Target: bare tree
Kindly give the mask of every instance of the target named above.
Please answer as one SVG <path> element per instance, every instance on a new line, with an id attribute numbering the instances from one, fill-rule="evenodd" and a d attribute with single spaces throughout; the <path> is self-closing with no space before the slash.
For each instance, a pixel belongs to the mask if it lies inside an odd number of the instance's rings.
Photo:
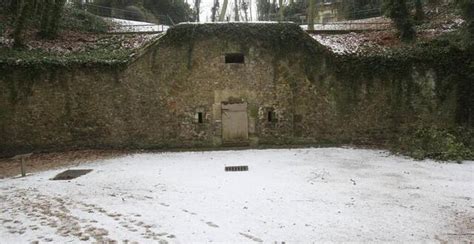
<path id="1" fill-rule="evenodd" d="M 200 0 L 195 0 L 194 4 L 195 6 L 194 5 L 195 9 L 194 7 L 195 11 L 195 20 L 196 22 L 200 22 L 200 17 L 199 19 L 200 13 Z"/>
<path id="2" fill-rule="evenodd" d="M 219 21 L 224 21 L 225 19 L 227 6 L 228 4 L 228 0 L 224 0 L 221 12 L 219 17 Z"/>
<path id="3" fill-rule="evenodd" d="M 245 21 L 246 21 L 250 20 L 248 18 L 248 13 L 249 3 L 244 0 L 243 1 L 241 5 L 241 9 L 242 9 L 244 13 Z"/>
<path id="4" fill-rule="evenodd" d="M 14 40 L 13 47 L 16 48 L 20 48 L 24 47 L 23 33 L 26 25 L 27 18 L 30 12 L 31 8 L 31 0 L 24 0 L 24 1 L 22 5 L 20 13 L 16 21 L 15 29 L 14 30 L 13 34 Z"/>
<path id="5" fill-rule="evenodd" d="M 214 22 L 217 20 L 216 16 L 218 12 L 219 8 L 219 0 L 214 0 L 214 4 L 211 10 L 211 21 Z"/>
<path id="6" fill-rule="evenodd" d="M 283 10 L 284 12 L 283 0 L 279 0 L 279 21 L 283 21 L 284 19 L 284 14 Z"/>
<path id="7" fill-rule="evenodd" d="M 238 0 L 234 0 L 234 19 L 237 23 L 239 20 L 239 9 Z"/>
<path id="8" fill-rule="evenodd" d="M 315 0 L 309 0 L 308 17 L 308 30 L 314 30 L 314 18 L 315 4 Z"/>

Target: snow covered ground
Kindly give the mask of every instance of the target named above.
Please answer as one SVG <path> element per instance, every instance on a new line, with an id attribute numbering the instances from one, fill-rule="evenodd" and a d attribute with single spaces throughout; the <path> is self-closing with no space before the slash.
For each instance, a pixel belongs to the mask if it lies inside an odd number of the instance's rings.
<path id="1" fill-rule="evenodd" d="M 164 25 L 159 25 L 152 23 L 139 21 L 135 21 L 115 18 L 108 18 L 104 17 L 104 19 L 109 21 L 113 23 L 114 25 L 113 29 L 109 32 L 162 32 L 166 31 L 169 27 L 170 26 Z"/>
<path id="2" fill-rule="evenodd" d="M 474 161 L 461 164 L 418 161 L 392 155 L 385 151 L 342 148 L 283 149 L 197 152 L 144 153 L 80 164 L 75 169 L 93 169 L 91 173 L 69 181 L 48 180 L 65 169 L 45 171 L 23 178 L 0 179 L 0 243 L 51 242 L 55 243 L 104 241 L 111 240 L 145 243 L 233 242 L 293 243 L 298 242 L 421 242 L 472 240 L 474 229 Z M 249 172 L 224 172 L 225 165 L 249 165 Z"/>

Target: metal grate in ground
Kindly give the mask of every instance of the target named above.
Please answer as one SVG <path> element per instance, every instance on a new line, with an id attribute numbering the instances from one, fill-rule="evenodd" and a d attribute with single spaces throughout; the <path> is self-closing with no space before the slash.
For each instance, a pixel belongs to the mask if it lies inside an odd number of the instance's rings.
<path id="1" fill-rule="evenodd" d="M 248 171 L 248 166 L 225 166 L 225 171 Z"/>

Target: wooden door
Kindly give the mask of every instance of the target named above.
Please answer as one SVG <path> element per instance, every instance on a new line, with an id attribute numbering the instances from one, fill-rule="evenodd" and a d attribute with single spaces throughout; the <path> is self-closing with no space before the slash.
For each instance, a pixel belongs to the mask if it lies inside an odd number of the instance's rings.
<path id="1" fill-rule="evenodd" d="M 237 104 L 222 104 L 222 137 L 224 143 L 230 143 L 248 142 L 248 122 L 247 107 L 247 103 L 239 103 Z"/>

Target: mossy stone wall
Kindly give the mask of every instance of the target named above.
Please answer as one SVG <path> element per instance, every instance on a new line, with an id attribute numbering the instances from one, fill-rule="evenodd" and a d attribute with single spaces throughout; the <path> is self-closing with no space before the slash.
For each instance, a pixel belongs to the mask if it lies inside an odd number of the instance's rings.
<path id="1" fill-rule="evenodd" d="M 52 67 L 33 69 L 29 67 L 2 66 L 0 72 L 5 75 L 0 78 L 0 155 L 9 155 L 29 151 L 81 148 L 146 148 L 214 146 L 222 146 L 222 134 L 221 106 L 223 102 L 242 101 L 248 103 L 249 145 L 276 144 L 337 144 L 348 143 L 385 145 L 402 131 L 421 123 L 446 127 L 458 124 L 456 117 L 460 106 L 459 85 L 440 78 L 446 76 L 423 62 L 402 69 L 390 63 L 372 72 L 349 60 L 336 58 L 293 24 L 276 25 L 286 39 L 270 43 L 259 32 L 263 27 L 233 25 L 245 39 L 218 31 L 219 25 L 211 26 L 211 33 L 193 25 L 176 28 L 163 37 L 142 56 L 127 67 Z M 245 64 L 228 64 L 224 62 L 226 53 L 242 53 L 245 57 Z M 267 121 L 269 111 L 274 112 L 275 120 Z M 198 122 L 198 113 L 203 113 L 203 123 Z M 230 31 L 227 25 L 222 25 L 225 31 Z"/>

